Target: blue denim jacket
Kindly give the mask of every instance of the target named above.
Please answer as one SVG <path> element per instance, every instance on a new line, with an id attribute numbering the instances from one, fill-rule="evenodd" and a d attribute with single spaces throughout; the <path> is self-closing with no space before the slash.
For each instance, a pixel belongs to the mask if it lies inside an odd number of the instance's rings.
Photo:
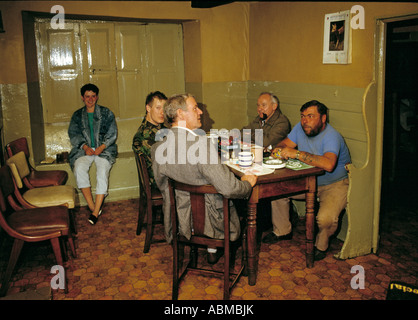
<path id="1" fill-rule="evenodd" d="M 117 140 L 117 127 L 115 117 L 112 111 L 105 107 L 96 104 L 94 112 L 94 133 L 95 145 L 98 146 L 105 144 L 106 146 L 105 150 L 99 156 L 105 158 L 112 164 L 116 161 L 117 151 L 116 138 Z M 72 116 L 68 131 L 68 133 L 72 147 L 69 157 L 69 161 L 72 168 L 73 168 L 75 161 L 80 157 L 85 155 L 85 152 L 82 148 L 84 144 L 91 146 L 91 141 L 88 117 L 86 106 L 74 112 Z"/>

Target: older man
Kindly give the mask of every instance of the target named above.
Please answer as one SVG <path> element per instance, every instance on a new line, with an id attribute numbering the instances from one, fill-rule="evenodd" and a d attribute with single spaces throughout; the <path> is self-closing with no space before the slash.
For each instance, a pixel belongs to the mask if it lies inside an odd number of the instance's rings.
<path id="1" fill-rule="evenodd" d="M 315 245 L 315 261 L 325 258 L 329 243 L 329 239 L 336 231 L 340 214 L 347 204 L 347 193 L 349 184 L 347 172 L 345 167 L 351 160 L 348 148 L 343 138 L 327 121 L 328 108 L 318 101 L 313 100 L 304 104 L 300 110 L 301 121 L 294 127 L 286 139 L 284 139 L 272 153 L 279 153 L 282 159 L 297 159 L 307 164 L 321 168 L 326 171 L 325 175 L 319 176 L 317 180 L 318 188 L 319 209 L 317 215 L 318 232 Z M 272 213 L 273 231 L 262 239 L 264 243 L 274 243 L 281 240 L 288 240 L 292 238 L 292 228 L 289 218 L 289 198 L 283 198 L 272 202 Z M 292 199 L 304 199 L 296 196 Z"/>
<path id="2" fill-rule="evenodd" d="M 158 187 L 162 192 L 164 202 L 163 206 L 166 238 L 169 243 L 172 238 L 172 232 L 170 218 L 170 203 L 168 185 L 168 178 L 187 184 L 198 185 L 212 184 L 220 194 L 228 198 L 245 198 L 249 197 L 256 182 L 256 175 L 244 175 L 239 181 L 226 165 L 221 164 L 216 147 L 206 136 L 197 134 L 201 125 L 200 117 L 203 112 L 198 108 L 195 98 L 189 94 L 171 96 L 165 104 L 164 111 L 165 118 L 172 126 L 170 130 L 166 129 L 166 135 L 162 141 L 155 143 L 152 147 L 152 153 L 154 176 Z M 205 234 L 209 237 L 222 239 L 224 235 L 222 211 L 222 196 L 218 195 L 207 195 L 206 210 L 210 223 L 205 226 Z M 189 239 L 192 233 L 191 226 L 190 198 L 186 192 L 176 199 L 179 218 L 179 232 Z M 231 241 L 237 240 L 240 233 L 240 224 L 236 209 L 232 206 L 230 221 Z M 220 258 L 213 247 L 212 250 L 208 250 L 208 263 L 215 263 Z"/>
<path id="3" fill-rule="evenodd" d="M 242 129 L 251 129 L 251 142 L 255 142 L 256 129 L 263 129 L 263 147 L 273 146 L 274 147 L 285 138 L 290 131 L 290 123 L 288 119 L 281 111 L 279 105 L 279 101 L 277 97 L 271 93 L 267 92 L 262 92 L 259 96 L 257 102 L 257 110 L 258 116 L 248 125 Z"/>

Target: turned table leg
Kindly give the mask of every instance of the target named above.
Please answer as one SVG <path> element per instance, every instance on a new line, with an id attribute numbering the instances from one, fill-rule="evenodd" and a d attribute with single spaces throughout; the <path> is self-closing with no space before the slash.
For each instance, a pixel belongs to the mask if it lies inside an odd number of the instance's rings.
<path id="1" fill-rule="evenodd" d="M 316 190 L 316 181 L 315 177 L 308 177 L 308 191 L 306 194 L 306 264 L 308 268 L 312 268 L 314 264 L 314 227 L 315 217 L 314 210 Z"/>
<path id="2" fill-rule="evenodd" d="M 256 284 L 257 272 L 257 266 L 258 262 L 257 257 L 257 230 L 256 226 L 257 208 L 257 203 L 249 201 L 248 205 L 247 228 L 247 252 L 248 282 L 250 286 L 254 286 Z"/>

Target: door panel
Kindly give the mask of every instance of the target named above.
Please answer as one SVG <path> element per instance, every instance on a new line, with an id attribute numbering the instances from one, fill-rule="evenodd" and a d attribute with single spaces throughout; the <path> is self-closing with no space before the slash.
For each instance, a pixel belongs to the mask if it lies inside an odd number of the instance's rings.
<path id="1" fill-rule="evenodd" d="M 145 113 L 145 98 L 150 91 L 160 90 L 168 96 L 185 91 L 184 75 L 182 27 L 177 24 L 154 24 L 74 21 L 66 20 L 65 29 L 53 30 L 48 19 L 40 19 L 35 24 L 41 94 L 45 122 L 48 124 L 69 122 L 73 112 L 83 105 L 80 96 L 80 87 L 89 82 L 96 84 L 100 89 L 99 104 L 109 107 L 119 119 L 141 119 Z"/>
<path id="2" fill-rule="evenodd" d="M 38 54 L 38 59 L 40 74 L 40 83 L 41 95 L 44 107 L 44 120 L 49 123 L 69 121 L 72 113 L 81 106 L 81 102 L 79 90 L 82 83 L 82 62 L 80 58 L 80 44 L 78 23 L 65 23 L 65 29 L 59 29 L 55 30 L 51 28 L 50 23 L 36 23 L 35 29 Z"/>
<path id="3" fill-rule="evenodd" d="M 151 24 L 147 26 L 147 46 L 150 64 L 149 65 L 149 87 L 150 91 L 156 90 L 160 90 L 164 92 L 168 95 L 183 93 L 185 89 L 183 52 L 183 44 L 182 29 L 181 25 L 167 24 Z"/>
<path id="4" fill-rule="evenodd" d="M 133 25 L 117 25 L 115 28 L 115 38 L 117 57 L 118 70 L 117 77 L 119 96 L 120 114 L 122 118 L 132 118 L 140 115 L 144 115 L 145 111 L 144 103 L 148 88 L 147 81 L 148 73 L 147 75 L 145 32 L 145 26 L 137 24 Z"/>
<path id="5" fill-rule="evenodd" d="M 82 46 L 83 58 L 86 63 L 83 71 L 86 82 L 93 83 L 98 86 L 100 90 L 98 103 L 109 108 L 118 116 L 119 114 L 119 103 L 117 86 L 116 67 L 116 61 L 114 41 L 114 23 L 99 23 L 95 24 L 85 23 L 81 23 L 80 28 L 82 36 Z"/>

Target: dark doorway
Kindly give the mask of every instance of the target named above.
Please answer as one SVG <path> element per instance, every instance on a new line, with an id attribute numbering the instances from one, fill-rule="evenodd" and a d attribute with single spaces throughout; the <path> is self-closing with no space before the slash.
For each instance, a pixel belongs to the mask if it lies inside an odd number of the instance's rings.
<path id="1" fill-rule="evenodd" d="M 414 209 L 418 207 L 416 182 L 418 177 L 418 69 L 418 18 L 387 23 L 386 67 L 385 76 L 384 130 L 382 176 L 381 215 L 396 209 L 401 214 L 398 209 Z"/>

